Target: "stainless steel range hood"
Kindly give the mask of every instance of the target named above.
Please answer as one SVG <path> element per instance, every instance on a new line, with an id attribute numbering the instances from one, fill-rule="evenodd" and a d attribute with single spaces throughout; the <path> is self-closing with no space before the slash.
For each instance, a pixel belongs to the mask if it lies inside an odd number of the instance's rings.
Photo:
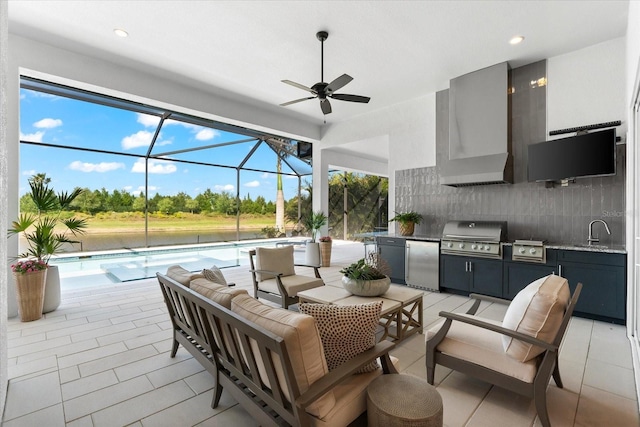
<path id="1" fill-rule="evenodd" d="M 509 101 L 508 97 L 509 79 L 509 65 L 505 62 L 451 80 L 449 92 L 449 157 L 440 167 L 442 185 L 463 186 L 513 183 L 513 161 L 511 151 L 509 123 Z"/>

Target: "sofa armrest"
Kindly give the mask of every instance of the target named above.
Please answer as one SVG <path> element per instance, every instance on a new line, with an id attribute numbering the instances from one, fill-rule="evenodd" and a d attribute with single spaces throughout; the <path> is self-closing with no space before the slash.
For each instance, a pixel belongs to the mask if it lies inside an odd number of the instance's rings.
<path id="1" fill-rule="evenodd" d="M 384 373 L 396 374 L 398 373 L 392 364 L 388 353 L 395 347 L 395 343 L 388 341 L 382 341 L 370 349 L 356 356 L 339 366 L 311 385 L 307 391 L 299 396 L 296 400 L 296 405 L 300 410 L 304 410 L 308 406 L 337 385 L 348 378 L 356 372 L 359 368 L 377 358 L 380 358 L 383 367 Z"/>

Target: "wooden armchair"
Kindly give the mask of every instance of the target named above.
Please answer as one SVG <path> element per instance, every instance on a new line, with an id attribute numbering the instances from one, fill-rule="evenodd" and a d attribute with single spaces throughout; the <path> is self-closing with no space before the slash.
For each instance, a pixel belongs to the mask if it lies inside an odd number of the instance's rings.
<path id="1" fill-rule="evenodd" d="M 265 248 L 259 247 L 254 250 L 249 251 L 251 272 L 253 281 L 255 298 L 263 298 L 280 304 L 285 310 L 290 305 L 298 303 L 297 292 L 325 285 L 316 266 L 311 266 L 294 263 L 293 246 L 275 248 Z M 295 266 L 313 268 L 315 277 L 302 275 L 298 275 L 295 270 Z"/>
<path id="2" fill-rule="evenodd" d="M 511 302 L 496 298 L 473 294 L 474 304 L 465 314 L 440 312 L 443 322 L 426 332 L 426 362 L 428 382 L 433 385 L 436 364 L 456 370 L 511 391 L 534 399 L 536 410 L 541 423 L 545 427 L 551 427 L 546 404 L 546 390 L 552 375 L 558 388 L 563 387 L 558 364 L 558 354 L 560 346 L 583 285 L 578 283 L 571 299 L 568 282 L 561 277 L 550 275 L 537 280 L 521 291 Z M 502 323 L 474 316 L 482 301 L 510 305 Z"/>

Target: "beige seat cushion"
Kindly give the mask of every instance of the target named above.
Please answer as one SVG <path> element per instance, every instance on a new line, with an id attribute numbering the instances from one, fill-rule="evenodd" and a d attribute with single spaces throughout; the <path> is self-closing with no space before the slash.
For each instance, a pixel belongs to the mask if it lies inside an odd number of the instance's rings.
<path id="1" fill-rule="evenodd" d="M 195 279 L 205 277 L 200 273 L 193 273 L 189 271 L 178 265 L 173 265 L 168 267 L 166 275 L 167 276 L 172 279 L 186 287 L 190 287 L 190 282 Z"/>
<path id="2" fill-rule="evenodd" d="M 268 248 L 260 247 L 256 248 L 256 269 L 261 270 L 266 270 L 280 273 L 284 276 L 295 275 L 293 245 L 276 248 Z M 263 275 L 257 274 L 258 281 L 268 280 L 274 277 L 270 275 Z"/>
<path id="3" fill-rule="evenodd" d="M 231 309 L 231 300 L 238 295 L 248 295 L 247 291 L 244 289 L 229 288 L 229 287 L 212 282 L 205 278 L 199 278 L 191 281 L 190 286 L 192 290 L 217 303 L 228 309 Z"/>
<path id="4" fill-rule="evenodd" d="M 451 327 L 446 336 L 436 348 L 441 352 L 452 356 L 522 380 L 529 383 L 533 382 L 537 368 L 535 359 L 524 362 L 519 362 L 505 353 L 502 342 L 502 334 L 460 322 L 453 321 Z M 425 335 L 427 340 L 431 339 L 438 331 L 444 322 L 444 320 L 429 329 Z M 481 320 L 500 326 L 500 322 L 482 318 Z M 468 316 L 474 318 L 478 316 Z"/>
<path id="5" fill-rule="evenodd" d="M 370 303 L 354 305 L 300 304 L 299 308 L 300 312 L 313 316 L 316 320 L 321 338 L 329 370 L 333 370 L 352 358 L 374 346 L 376 342 L 375 333 L 379 322 L 382 305 L 382 300 Z M 375 360 L 360 369 L 357 373 L 362 373 L 374 371 L 379 368 L 379 363 Z"/>
<path id="6" fill-rule="evenodd" d="M 533 282 L 519 292 L 509 305 L 502 323 L 503 327 L 534 337 L 547 342 L 552 342 L 558 331 L 570 298 L 570 292 L 568 283 L 566 279 L 555 275 L 549 275 Z M 544 349 L 507 336 L 503 336 L 503 349 L 511 357 L 522 362 L 530 360 L 542 353 Z"/>
<path id="7" fill-rule="evenodd" d="M 292 275 L 281 277 L 282 283 L 289 296 L 296 296 L 298 292 L 318 287 L 324 285 L 323 280 L 312 276 Z M 279 294 L 280 292 L 277 285 L 277 278 L 264 280 L 258 284 L 258 288 L 261 290 L 272 293 Z"/>
<path id="8" fill-rule="evenodd" d="M 203 269 L 201 274 L 210 281 L 224 286 L 229 286 L 222 272 L 218 267 L 215 265 L 208 269 Z"/>
<path id="9" fill-rule="evenodd" d="M 238 295 L 231 301 L 231 310 L 250 321 L 259 325 L 284 339 L 293 371 L 301 393 L 305 392 L 311 384 L 323 377 L 329 372 L 325 358 L 321 339 L 313 317 L 300 313 L 268 306 L 247 295 Z M 307 408 L 307 412 L 321 418 L 328 414 L 335 404 L 336 401 L 332 390 L 321 397 Z M 283 390 L 287 390 L 284 382 L 283 369 L 279 363 L 275 368 Z M 259 366 L 262 379 L 269 386 L 269 381 L 263 368 Z M 287 392 L 286 398 L 291 399 Z"/>
<path id="10" fill-rule="evenodd" d="M 380 368 L 372 372 L 353 375 L 332 389 L 337 403 L 323 419 L 311 417 L 312 426 L 332 427 L 349 425 L 361 414 L 366 411 L 367 407 L 366 398 L 366 388 L 373 380 L 382 374 L 382 369 Z M 392 363 L 399 372 L 400 370 L 399 363 L 396 357 L 390 356 Z"/>

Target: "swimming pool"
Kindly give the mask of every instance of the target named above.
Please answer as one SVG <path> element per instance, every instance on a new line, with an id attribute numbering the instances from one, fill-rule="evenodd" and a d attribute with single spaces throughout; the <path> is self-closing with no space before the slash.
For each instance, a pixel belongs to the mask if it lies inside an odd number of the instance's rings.
<path id="1" fill-rule="evenodd" d="M 191 271 L 201 270 L 215 265 L 221 268 L 235 266 L 248 265 L 248 251 L 258 246 L 263 247 L 274 247 L 280 242 L 295 240 L 286 239 L 261 240 L 178 246 L 134 249 L 88 253 L 80 253 L 58 256 L 50 260 L 50 264 L 57 266 L 60 272 L 61 286 L 64 289 L 115 283 L 154 277 L 157 272 L 165 272 L 168 266 L 178 264 Z"/>

